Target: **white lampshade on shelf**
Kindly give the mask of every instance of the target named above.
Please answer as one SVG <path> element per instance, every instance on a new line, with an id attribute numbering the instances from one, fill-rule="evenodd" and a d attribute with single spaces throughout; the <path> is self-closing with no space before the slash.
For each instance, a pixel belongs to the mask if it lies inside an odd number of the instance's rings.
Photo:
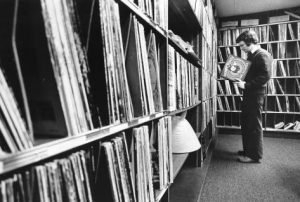
<path id="1" fill-rule="evenodd" d="M 187 153 L 192 152 L 198 150 L 201 146 L 199 141 L 191 125 L 190 124 L 184 117 L 174 116 L 172 119 L 172 152 L 175 153 Z"/>

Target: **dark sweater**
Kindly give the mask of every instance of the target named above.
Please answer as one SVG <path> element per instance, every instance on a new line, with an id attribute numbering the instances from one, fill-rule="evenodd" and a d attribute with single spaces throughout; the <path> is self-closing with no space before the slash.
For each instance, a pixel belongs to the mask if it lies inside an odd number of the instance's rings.
<path id="1" fill-rule="evenodd" d="M 244 94 L 246 95 L 261 94 L 265 94 L 266 92 L 266 87 L 268 80 L 269 82 L 273 58 L 272 57 L 266 50 L 260 48 L 248 56 L 248 60 L 252 63 L 248 72 L 245 78 L 245 85 Z"/>

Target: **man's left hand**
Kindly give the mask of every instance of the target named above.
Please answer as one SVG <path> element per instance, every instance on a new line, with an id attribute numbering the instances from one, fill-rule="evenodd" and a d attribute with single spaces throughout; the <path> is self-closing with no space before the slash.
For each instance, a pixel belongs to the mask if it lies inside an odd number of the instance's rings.
<path id="1" fill-rule="evenodd" d="M 239 88 L 244 89 L 245 89 L 245 84 L 246 82 L 239 79 L 235 79 L 237 80 L 233 83 L 236 83 L 237 84 Z"/>

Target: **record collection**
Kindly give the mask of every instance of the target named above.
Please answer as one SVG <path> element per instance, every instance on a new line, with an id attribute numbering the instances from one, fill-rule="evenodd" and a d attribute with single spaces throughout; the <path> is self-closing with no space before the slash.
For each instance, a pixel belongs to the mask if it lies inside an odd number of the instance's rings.
<path id="1" fill-rule="evenodd" d="M 199 92 L 198 88 L 199 84 L 199 69 L 190 63 L 183 57 L 171 46 L 169 46 L 168 61 L 168 85 L 169 109 L 172 110 L 185 108 L 194 104 L 199 100 Z"/>
<path id="2" fill-rule="evenodd" d="M 100 0 L 94 1 L 58 0 L 54 1 L 44 0 L 15 0 L 0 2 L 1 24 L 5 29 L 0 30 L 0 156 L 0 202 L 62 202 L 66 201 L 91 202 L 95 201 L 114 202 L 155 202 L 169 194 L 170 185 L 174 180 L 174 170 L 172 148 L 172 116 L 180 111 L 190 111 L 193 117 L 197 117 L 192 125 L 197 132 L 207 126 L 214 112 L 213 98 L 216 94 L 216 81 L 213 77 L 216 59 L 210 58 L 214 55 L 213 35 L 205 29 L 215 29 L 211 3 L 195 5 L 195 14 L 206 31 L 202 35 L 199 31 L 195 37 L 188 42 L 195 45 L 197 65 L 189 56 L 181 53 L 178 46 L 168 43 L 168 12 L 169 6 L 167 0 Z"/>

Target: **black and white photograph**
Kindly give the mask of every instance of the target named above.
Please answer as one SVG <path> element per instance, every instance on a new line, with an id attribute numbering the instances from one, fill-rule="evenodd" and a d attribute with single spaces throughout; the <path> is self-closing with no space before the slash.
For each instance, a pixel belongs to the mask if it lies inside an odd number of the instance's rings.
<path id="1" fill-rule="evenodd" d="M 300 0 L 0 0 L 0 202 L 244 202 L 300 202 Z"/>

